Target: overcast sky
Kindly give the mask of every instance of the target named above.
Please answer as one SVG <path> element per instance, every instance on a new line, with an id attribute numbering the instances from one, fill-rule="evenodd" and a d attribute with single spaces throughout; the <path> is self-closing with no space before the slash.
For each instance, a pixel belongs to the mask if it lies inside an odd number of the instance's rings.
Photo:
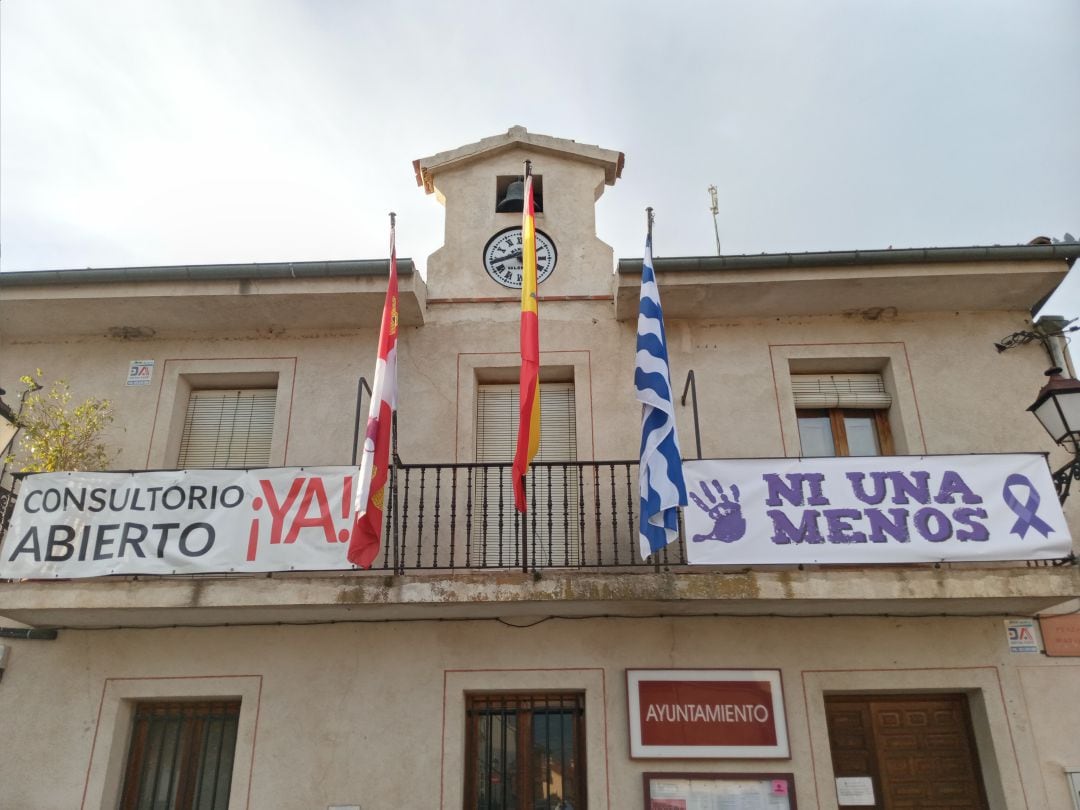
<path id="1" fill-rule="evenodd" d="M 0 266 L 1 270 L 385 257 L 388 210 L 399 212 L 398 251 L 421 265 L 442 241 L 443 208 L 415 184 L 411 160 L 502 132 L 513 125 L 626 152 L 625 174 L 598 204 L 598 233 L 620 257 L 641 256 L 645 205 L 657 208 L 656 255 L 698 255 L 716 252 L 707 186 L 718 186 L 723 253 L 1027 243 L 1034 236 L 1080 235 L 1080 2 L 1073 0 L 815 0 L 811 2 L 505 2 L 477 3 L 344 0 L 1 0 L 0 5 Z"/>

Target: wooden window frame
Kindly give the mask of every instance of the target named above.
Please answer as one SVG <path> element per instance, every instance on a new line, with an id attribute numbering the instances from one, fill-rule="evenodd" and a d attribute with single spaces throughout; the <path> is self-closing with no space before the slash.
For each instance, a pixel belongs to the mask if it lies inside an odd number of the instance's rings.
<path id="1" fill-rule="evenodd" d="M 125 766 L 119 810 L 139 810 L 142 787 L 144 758 L 148 752 L 149 723 L 151 719 L 180 720 L 180 725 L 176 734 L 173 767 L 169 775 L 170 783 L 179 776 L 175 791 L 175 801 L 170 801 L 169 807 L 179 810 L 189 810 L 198 796 L 201 775 L 199 767 L 205 726 L 209 719 L 230 718 L 234 727 L 228 773 L 215 775 L 215 779 L 224 779 L 224 784 L 230 785 L 234 769 L 241 700 L 173 701 L 141 701 L 136 704 L 132 722 L 132 731 Z M 225 795 L 226 807 L 229 800 L 227 791 Z"/>
<path id="2" fill-rule="evenodd" d="M 479 760 L 480 722 L 484 711 L 490 709 L 505 709 L 515 713 L 519 720 L 515 744 L 516 756 L 516 778 L 519 788 L 519 806 L 513 810 L 549 810 L 549 806 L 534 806 L 531 788 L 536 774 L 532 772 L 531 746 L 534 712 L 550 708 L 564 708 L 573 712 L 573 724 L 574 766 L 577 791 L 573 810 L 586 810 L 588 789 L 586 755 L 585 693 L 576 691 L 505 693 L 479 693 L 467 695 L 465 705 L 464 810 L 484 810 L 477 805 L 479 798 Z"/>
<path id="3" fill-rule="evenodd" d="M 796 424 L 802 418 L 829 418 L 836 458 L 851 456 L 844 421 L 844 416 L 857 417 L 872 416 L 880 455 L 885 456 L 895 455 L 895 451 L 888 419 L 888 411 L 884 409 L 822 408 L 801 408 L 796 410 Z"/>

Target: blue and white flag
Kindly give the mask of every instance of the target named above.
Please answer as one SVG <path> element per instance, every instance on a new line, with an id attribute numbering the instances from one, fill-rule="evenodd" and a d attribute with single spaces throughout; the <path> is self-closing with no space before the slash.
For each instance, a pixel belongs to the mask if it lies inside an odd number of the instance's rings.
<path id="1" fill-rule="evenodd" d="M 678 534 L 678 506 L 688 503 L 677 436 L 663 316 L 652 261 L 652 242 L 650 234 L 646 241 L 640 296 L 635 374 L 636 398 L 642 402 L 642 434 L 640 450 L 639 485 L 640 505 L 639 538 L 642 557 L 646 558 L 676 539 Z"/>

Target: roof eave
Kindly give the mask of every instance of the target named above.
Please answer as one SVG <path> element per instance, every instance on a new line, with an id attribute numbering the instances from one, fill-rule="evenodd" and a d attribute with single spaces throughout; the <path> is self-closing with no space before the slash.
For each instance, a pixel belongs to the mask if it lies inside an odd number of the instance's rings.
<path id="1" fill-rule="evenodd" d="M 523 148 L 540 153 L 555 155 L 597 165 L 604 169 L 606 185 L 612 185 L 620 178 L 625 162 L 625 154 L 617 151 L 535 133 L 529 133 L 524 127 L 516 126 L 510 128 L 506 133 L 483 139 L 477 142 L 412 161 L 418 186 L 422 186 L 429 195 L 434 191 L 434 176 L 439 173 L 516 148 Z"/>

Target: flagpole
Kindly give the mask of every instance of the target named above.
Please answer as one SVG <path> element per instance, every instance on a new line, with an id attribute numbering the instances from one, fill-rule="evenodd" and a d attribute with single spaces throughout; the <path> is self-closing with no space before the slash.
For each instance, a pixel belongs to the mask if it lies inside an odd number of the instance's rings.
<path id="1" fill-rule="evenodd" d="M 652 247 L 653 226 L 654 222 L 654 209 L 650 206 L 646 206 L 647 230 L 647 243 L 651 253 Z M 644 416 L 646 407 L 645 403 L 642 403 L 641 408 L 642 417 Z"/>
<path id="2" fill-rule="evenodd" d="M 397 533 L 396 496 L 396 482 L 393 476 L 395 461 L 391 456 L 397 396 L 397 372 L 398 294 L 395 235 L 396 215 L 391 212 L 390 255 L 387 288 L 380 324 L 375 369 L 371 385 L 371 401 L 354 500 L 354 518 L 346 556 L 350 562 L 362 568 L 370 568 L 381 550 L 386 561 L 390 555 L 383 543 L 394 542 L 395 567 L 400 564 L 398 538 L 384 537 L 384 526 L 388 534 L 392 517 Z"/>
<path id="3" fill-rule="evenodd" d="M 521 554 L 522 568 L 523 572 L 528 572 L 528 525 L 529 512 L 527 511 L 521 514 L 522 533 L 521 534 Z M 524 162 L 524 180 L 527 184 L 529 176 L 531 178 L 531 160 L 527 159 Z M 526 485 L 526 474 L 523 472 L 520 478 L 522 492 L 527 492 Z M 525 201 L 527 215 L 528 200 Z"/>
<path id="4" fill-rule="evenodd" d="M 523 563 L 527 572 L 527 565 L 525 561 L 527 557 L 527 531 L 526 527 L 527 519 L 523 519 L 522 545 Z M 526 179 L 531 176 L 531 160 L 527 159 L 524 162 L 524 176 Z M 523 473 L 520 478 L 522 490 L 525 491 L 526 475 Z"/>
<path id="5" fill-rule="evenodd" d="M 677 435 L 671 390 L 668 351 L 653 255 L 652 235 L 654 220 L 653 207 L 646 207 L 647 236 L 642 264 L 642 274 L 637 331 L 637 356 L 634 379 L 636 399 L 642 403 L 642 435 L 639 468 L 639 494 L 640 500 L 639 539 L 640 551 L 643 561 L 653 555 L 657 567 L 663 550 L 679 537 L 679 507 L 686 504 L 687 496 Z"/>
<path id="6" fill-rule="evenodd" d="M 392 514 L 393 533 L 389 541 L 393 543 L 393 564 L 395 574 L 399 573 L 401 566 L 399 551 L 400 542 L 399 533 L 398 507 L 397 470 L 400 460 L 398 455 L 397 413 L 395 406 L 391 418 L 391 453 L 388 465 L 388 485 L 390 489 L 390 510 Z M 389 212 L 391 235 L 391 239 L 396 257 L 396 212 Z"/>
<path id="7" fill-rule="evenodd" d="M 654 220 L 654 209 L 650 206 L 646 206 L 647 230 L 647 242 L 651 254 Z M 655 572 L 659 573 L 660 567 L 660 554 L 654 554 L 654 568 Z M 642 421 L 644 422 L 646 407 L 645 403 L 642 403 L 641 410 Z M 646 516 L 642 515 L 638 519 L 644 520 Z M 639 462 L 639 475 L 641 475 L 641 466 Z"/>

